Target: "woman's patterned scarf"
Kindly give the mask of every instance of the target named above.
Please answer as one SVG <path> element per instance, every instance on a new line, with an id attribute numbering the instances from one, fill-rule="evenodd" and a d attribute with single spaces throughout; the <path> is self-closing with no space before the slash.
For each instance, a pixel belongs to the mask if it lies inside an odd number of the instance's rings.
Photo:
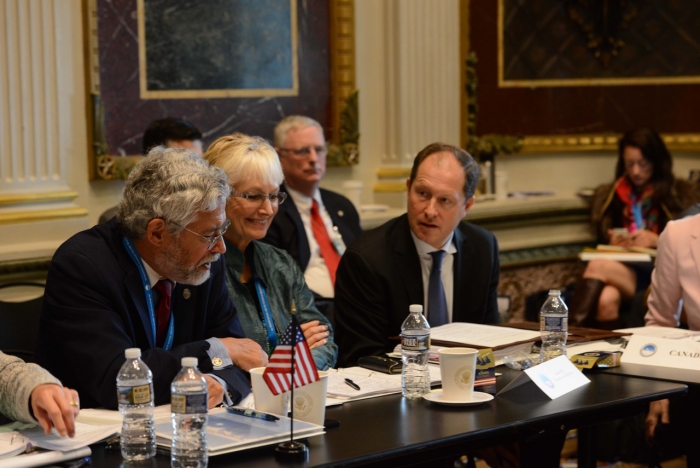
<path id="1" fill-rule="evenodd" d="M 652 183 L 647 184 L 640 195 L 638 196 L 629 180 L 626 176 L 622 176 L 618 181 L 616 189 L 616 194 L 620 200 L 624 203 L 623 214 L 623 225 L 631 232 L 641 229 L 645 229 L 658 234 L 659 230 L 658 219 L 659 221 L 659 212 L 657 207 L 652 206 L 652 197 L 654 189 Z M 633 205 L 641 201 L 642 222 L 642 226 L 638 226 L 635 220 Z"/>

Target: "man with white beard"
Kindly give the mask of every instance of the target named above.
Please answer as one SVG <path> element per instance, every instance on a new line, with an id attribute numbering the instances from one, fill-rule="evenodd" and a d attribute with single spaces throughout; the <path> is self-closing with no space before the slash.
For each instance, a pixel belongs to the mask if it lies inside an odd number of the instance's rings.
<path id="1" fill-rule="evenodd" d="M 230 223 L 225 216 L 225 203 L 230 193 L 226 175 L 191 151 L 158 146 L 134 167 L 127 180 L 116 218 L 73 236 L 58 249 L 52 260 L 47 279 L 36 354 L 37 362 L 80 393 L 83 407 L 117 408 L 116 376 L 124 360 L 124 349 L 136 347 L 142 349 L 142 358 L 153 373 L 153 388 L 156 405 L 169 403 L 171 382 L 180 369 L 181 357 L 196 356 L 209 386 L 209 407 L 214 406 L 225 400 L 235 404 L 250 392 L 247 370 L 267 365 L 267 355 L 256 342 L 245 338 L 226 287 L 222 253 L 226 251 L 222 237 Z"/>

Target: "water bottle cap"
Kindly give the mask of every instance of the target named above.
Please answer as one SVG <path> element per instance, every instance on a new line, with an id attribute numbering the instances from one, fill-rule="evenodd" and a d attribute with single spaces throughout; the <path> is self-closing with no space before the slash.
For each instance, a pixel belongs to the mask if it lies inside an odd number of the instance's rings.
<path id="1" fill-rule="evenodd" d="M 194 357 L 183 357 L 181 360 L 181 365 L 184 367 L 196 367 L 198 364 L 198 358 Z"/>
<path id="2" fill-rule="evenodd" d="M 136 359 L 141 357 L 141 352 L 140 348 L 130 348 L 125 350 L 125 357 L 128 359 Z"/>
<path id="3" fill-rule="evenodd" d="M 409 306 L 409 312 L 414 313 L 412 312 L 417 312 L 422 313 L 423 311 L 423 305 L 417 304 L 413 304 Z"/>
<path id="4" fill-rule="evenodd" d="M 556 296 L 560 295 L 560 290 L 554 289 L 550 290 L 549 291 L 549 295 L 552 296 Z"/>

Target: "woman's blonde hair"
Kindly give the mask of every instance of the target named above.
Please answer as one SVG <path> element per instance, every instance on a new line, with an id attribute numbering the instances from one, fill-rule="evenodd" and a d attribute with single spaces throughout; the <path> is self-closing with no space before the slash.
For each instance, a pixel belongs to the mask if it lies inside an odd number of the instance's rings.
<path id="1" fill-rule="evenodd" d="M 265 183 L 280 185 L 283 181 L 284 177 L 277 153 L 266 139 L 255 136 L 250 136 L 240 133 L 234 133 L 219 138 L 210 145 L 203 156 L 209 163 L 222 169 L 227 175 L 229 185 L 235 188 L 241 181 L 259 180 Z"/>

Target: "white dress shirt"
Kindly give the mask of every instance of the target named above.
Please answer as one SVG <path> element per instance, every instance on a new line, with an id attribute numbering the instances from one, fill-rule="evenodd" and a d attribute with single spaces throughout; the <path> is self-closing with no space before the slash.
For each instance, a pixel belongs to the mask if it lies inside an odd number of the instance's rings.
<path id="1" fill-rule="evenodd" d="M 335 234 L 332 221 L 321 199 L 320 190 L 316 190 L 313 197 L 309 197 L 285 185 L 286 191 L 292 199 L 301 217 L 309 243 L 310 255 L 310 259 L 304 274 L 305 281 L 311 290 L 322 297 L 334 298 L 334 287 L 327 266 L 321 254 L 311 226 L 311 214 L 312 200 L 316 200 L 320 214 L 330 238 L 332 239 Z"/>
<path id="2" fill-rule="evenodd" d="M 428 309 L 428 292 L 430 272 L 432 268 L 433 261 L 430 253 L 439 250 L 443 250 L 447 253 L 443 257 L 441 273 L 441 279 L 447 305 L 448 321 L 452 323 L 453 309 L 454 271 L 453 273 L 454 254 L 458 251 L 452 242 L 454 233 L 451 233 L 445 243 L 440 249 L 436 249 L 430 245 L 422 241 L 411 232 L 419 257 L 422 273 L 424 300 L 424 314 L 427 319 L 430 313 Z"/>

